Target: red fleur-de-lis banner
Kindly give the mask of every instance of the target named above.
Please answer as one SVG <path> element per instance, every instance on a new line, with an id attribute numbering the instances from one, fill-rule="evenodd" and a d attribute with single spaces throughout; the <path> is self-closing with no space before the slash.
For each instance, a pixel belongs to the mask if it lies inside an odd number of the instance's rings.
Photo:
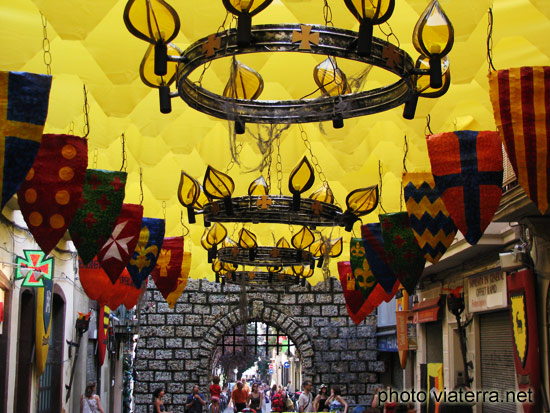
<path id="1" fill-rule="evenodd" d="M 141 228 L 143 212 L 143 206 L 135 204 L 123 204 L 121 211 L 111 235 L 107 241 L 101 248 L 97 256 L 99 262 L 113 284 L 117 281 L 117 279 L 126 267 L 137 245 Z"/>
<path id="2" fill-rule="evenodd" d="M 173 308 L 184 290 L 187 283 L 191 258 L 190 253 L 184 253 L 184 241 L 183 237 L 172 237 L 170 238 L 165 238 L 155 267 L 151 275 L 157 287 L 168 303 L 170 308 Z"/>
<path id="3" fill-rule="evenodd" d="M 37 243 L 47 256 L 66 232 L 82 202 L 82 193 L 87 163 L 87 140 L 80 137 L 68 135 L 47 135 L 43 136 L 41 145 L 33 165 L 18 191 L 18 199 L 21 211 L 30 231 Z"/>
<path id="4" fill-rule="evenodd" d="M 123 201 L 125 196 L 126 172 L 98 170 L 94 169 L 87 169 L 83 192 L 83 202 L 69 228 L 71 237 L 83 262 L 88 263 L 93 259 L 112 233 L 121 211 Z"/>
<path id="5" fill-rule="evenodd" d="M 496 126 L 505 145 L 507 153 L 519 183 L 531 200 L 537 204 L 539 210 L 542 214 L 550 213 L 550 155 L 550 66 L 540 66 L 536 67 L 523 67 L 497 71 L 490 74 L 489 79 L 491 103 L 493 107 Z"/>
<path id="6" fill-rule="evenodd" d="M 455 224 L 470 244 L 475 245 L 479 240 L 487 227 L 492 220 L 499 205 L 502 194 L 503 160 L 501 143 L 498 133 L 493 131 L 456 131 L 429 136 L 427 142 L 428 151 L 435 183 L 449 213 Z"/>

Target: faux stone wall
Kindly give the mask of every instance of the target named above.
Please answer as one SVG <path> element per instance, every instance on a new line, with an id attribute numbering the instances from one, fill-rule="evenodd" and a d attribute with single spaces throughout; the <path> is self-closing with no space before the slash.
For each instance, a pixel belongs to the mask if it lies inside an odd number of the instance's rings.
<path id="1" fill-rule="evenodd" d="M 182 412 L 185 399 L 195 384 L 199 384 L 203 393 L 207 393 L 214 350 L 221 337 L 233 327 L 243 323 L 238 307 L 240 291 L 238 286 L 221 285 L 202 280 L 189 280 L 187 288 L 172 311 L 153 284 L 149 283 L 148 297 L 149 303 L 142 311 L 140 319 L 140 335 L 135 365 L 138 375 L 134 391 L 137 413 L 151 412 L 151 395 L 154 389 L 161 386 L 166 388 L 165 402 L 176 412 Z M 304 379 L 311 379 L 316 387 L 323 383 L 340 385 L 344 396 L 349 403 L 369 403 L 374 385 L 377 381 L 377 373 L 384 370 L 383 361 L 377 361 L 376 338 L 376 317 L 372 315 L 357 327 L 349 318 L 339 282 L 332 278 L 327 282 L 305 287 L 293 286 L 286 289 L 257 291 L 248 291 L 248 322 L 261 321 L 278 328 L 294 342 L 301 355 L 302 373 Z"/>

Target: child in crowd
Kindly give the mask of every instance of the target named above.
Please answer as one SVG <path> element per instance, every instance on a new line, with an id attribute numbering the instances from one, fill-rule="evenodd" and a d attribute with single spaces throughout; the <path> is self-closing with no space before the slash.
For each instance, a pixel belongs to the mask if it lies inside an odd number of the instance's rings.
<path id="1" fill-rule="evenodd" d="M 213 384 L 209 387 L 211 398 L 211 413 L 220 413 L 220 404 L 221 388 L 219 385 L 220 379 L 218 376 L 214 376 L 212 380 Z"/>

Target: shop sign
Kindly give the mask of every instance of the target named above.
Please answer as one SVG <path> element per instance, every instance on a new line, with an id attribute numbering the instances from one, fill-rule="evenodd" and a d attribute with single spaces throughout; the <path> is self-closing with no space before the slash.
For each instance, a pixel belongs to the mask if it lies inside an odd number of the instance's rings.
<path id="1" fill-rule="evenodd" d="M 407 324 L 408 349 L 411 350 L 416 350 L 417 348 L 416 324 Z"/>
<path id="2" fill-rule="evenodd" d="M 398 351 L 397 340 L 397 336 L 394 334 L 390 334 L 390 335 L 378 337 L 378 351 L 392 352 L 396 352 Z"/>
<path id="3" fill-rule="evenodd" d="M 468 308 L 470 313 L 498 309 L 507 307 L 506 277 L 501 271 L 478 276 L 469 277 L 467 282 L 468 290 Z"/>

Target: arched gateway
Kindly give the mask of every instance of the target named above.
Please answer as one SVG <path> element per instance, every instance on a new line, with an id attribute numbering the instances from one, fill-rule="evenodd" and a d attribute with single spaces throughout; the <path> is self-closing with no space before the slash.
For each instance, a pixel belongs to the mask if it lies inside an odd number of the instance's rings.
<path id="1" fill-rule="evenodd" d="M 185 399 L 195 384 L 199 384 L 202 391 L 206 393 L 214 361 L 214 352 L 221 338 L 234 327 L 252 322 L 261 322 L 276 328 L 289 337 L 299 352 L 303 379 L 311 379 L 316 387 L 323 383 L 340 385 L 347 400 L 351 403 L 367 403 L 371 397 L 374 383 L 378 381 L 378 373 L 384 371 L 383 361 L 377 361 L 375 330 L 376 316 L 371 316 L 356 327 L 348 316 L 339 281 L 331 278 L 327 281 L 314 286 L 264 289 L 248 291 L 247 311 L 240 313 L 240 287 L 229 285 L 223 286 L 203 280 L 191 279 L 174 309 L 170 309 L 151 281 L 149 285 L 149 302 L 140 315 L 140 338 L 136 353 L 135 367 L 137 374 L 134 390 L 137 413 L 147 413 L 151 404 L 151 394 L 156 387 L 162 386 L 166 388 L 165 402 L 176 412 L 183 412 Z"/>

